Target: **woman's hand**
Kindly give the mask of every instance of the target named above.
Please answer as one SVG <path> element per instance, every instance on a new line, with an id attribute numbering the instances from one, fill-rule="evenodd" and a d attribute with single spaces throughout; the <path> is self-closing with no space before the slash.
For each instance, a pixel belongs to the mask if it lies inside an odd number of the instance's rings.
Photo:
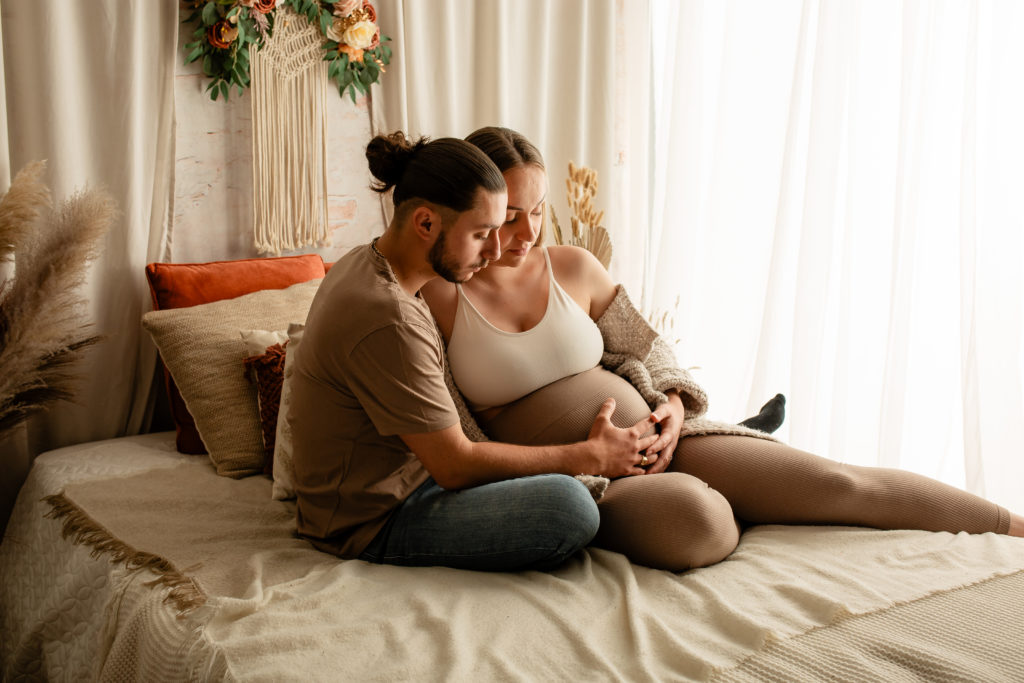
<path id="1" fill-rule="evenodd" d="M 673 458 L 685 418 L 685 410 L 677 390 L 670 390 L 666 392 L 669 401 L 658 406 L 651 415 L 657 419 L 660 433 L 657 440 L 647 450 L 648 456 L 657 455 L 656 459 L 647 468 L 648 475 L 665 471 Z"/>

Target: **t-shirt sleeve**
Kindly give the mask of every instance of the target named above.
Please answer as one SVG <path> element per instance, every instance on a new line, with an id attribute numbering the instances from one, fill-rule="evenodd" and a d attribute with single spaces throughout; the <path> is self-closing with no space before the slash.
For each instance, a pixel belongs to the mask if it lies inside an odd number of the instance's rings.
<path id="1" fill-rule="evenodd" d="M 350 388 L 381 435 L 415 434 L 440 430 L 459 423 L 458 413 L 444 381 L 442 361 L 436 332 L 411 324 L 394 324 L 381 328 L 368 335 L 354 347 L 346 363 Z"/>

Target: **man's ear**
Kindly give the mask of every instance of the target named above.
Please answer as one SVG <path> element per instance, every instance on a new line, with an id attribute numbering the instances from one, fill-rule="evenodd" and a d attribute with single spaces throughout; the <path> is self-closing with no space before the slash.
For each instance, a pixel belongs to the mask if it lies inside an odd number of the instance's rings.
<path id="1" fill-rule="evenodd" d="M 412 227 L 419 237 L 425 241 L 432 242 L 440 232 L 441 228 L 441 223 L 440 216 L 434 211 L 426 206 L 420 206 L 415 209 L 412 216 Z"/>

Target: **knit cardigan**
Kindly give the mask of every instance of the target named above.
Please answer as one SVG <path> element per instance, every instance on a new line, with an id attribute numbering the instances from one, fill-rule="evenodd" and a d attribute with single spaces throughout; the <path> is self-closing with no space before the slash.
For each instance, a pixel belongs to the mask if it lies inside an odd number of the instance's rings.
<path id="1" fill-rule="evenodd" d="M 772 435 L 739 425 L 709 420 L 702 417 L 707 411 L 708 401 L 706 393 L 696 382 L 688 371 L 679 367 L 670 348 L 632 303 L 623 287 L 618 284 L 614 299 L 596 323 L 604 342 L 601 364 L 604 368 L 628 380 L 653 410 L 669 400 L 665 392 L 673 389 L 679 392 L 685 411 L 684 423 L 679 437 L 716 434 L 740 435 L 776 441 Z M 480 442 L 489 439 L 479 426 L 454 382 L 445 350 L 444 361 L 445 381 L 459 414 L 464 433 L 471 441 Z M 607 478 L 580 474 L 577 478 L 587 485 L 595 499 L 600 499 L 608 483 Z"/>

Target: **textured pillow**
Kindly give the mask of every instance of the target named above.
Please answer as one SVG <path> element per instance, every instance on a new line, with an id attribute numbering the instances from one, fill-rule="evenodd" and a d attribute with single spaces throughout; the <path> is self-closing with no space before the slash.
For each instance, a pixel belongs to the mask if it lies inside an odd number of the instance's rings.
<path id="1" fill-rule="evenodd" d="M 296 256 L 189 264 L 152 263 L 146 266 L 146 274 L 150 287 L 155 311 L 191 306 L 229 299 L 265 289 L 279 289 L 322 277 L 326 273 L 322 257 L 312 254 Z M 172 378 L 165 367 L 164 371 L 171 411 L 177 430 L 177 448 L 182 453 L 201 454 L 208 452 L 196 430 L 194 422 Z"/>
<path id="2" fill-rule="evenodd" d="M 195 418 L 195 425 L 219 474 L 238 477 L 261 472 L 264 460 L 263 446 L 255 387 L 246 380 L 242 362 L 247 354 L 245 341 L 240 337 L 239 330 L 247 328 L 285 329 L 291 321 L 304 319 L 321 280 L 317 279 L 282 289 L 259 291 L 232 299 L 194 306 L 149 312 L 143 316 L 143 325 L 153 338 L 190 414 Z"/>
<path id="3" fill-rule="evenodd" d="M 294 483 L 294 470 L 292 458 L 292 433 L 290 424 L 287 418 L 291 400 L 290 378 L 294 370 L 294 359 L 301 342 L 304 331 L 304 324 L 293 323 L 288 326 L 288 338 L 283 380 L 273 459 L 273 472 L 272 499 L 277 500 L 285 500 L 295 498 Z"/>
<path id="4" fill-rule="evenodd" d="M 264 447 L 264 461 L 263 474 L 272 475 L 272 463 L 284 369 L 285 353 L 284 346 L 287 342 L 287 333 L 283 331 L 245 330 L 240 333 L 247 346 L 247 356 L 243 361 L 249 379 L 257 389 L 258 410 L 261 422 L 261 434 Z"/>

